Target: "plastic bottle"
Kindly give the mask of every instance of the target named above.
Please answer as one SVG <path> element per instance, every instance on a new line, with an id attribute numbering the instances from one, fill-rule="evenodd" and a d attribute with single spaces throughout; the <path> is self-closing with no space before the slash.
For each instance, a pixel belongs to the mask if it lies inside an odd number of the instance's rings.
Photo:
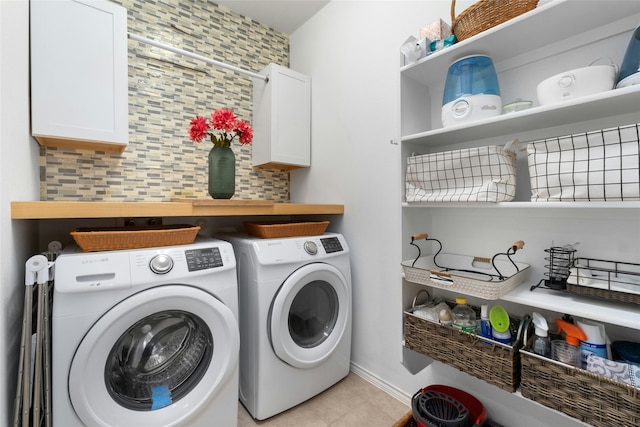
<path id="1" fill-rule="evenodd" d="M 553 340 L 551 344 L 551 357 L 555 360 L 580 368 L 582 365 L 581 354 L 582 352 L 579 346 L 579 341 L 586 341 L 587 338 L 581 328 L 575 325 L 559 319 L 555 319 L 555 321 L 558 326 L 558 334 L 565 333 L 565 340 Z"/>
<path id="2" fill-rule="evenodd" d="M 536 312 L 533 312 L 532 316 L 533 320 L 532 321 L 535 327 L 535 337 L 532 344 L 532 351 L 535 353 L 545 357 L 550 357 L 551 351 L 551 345 L 550 340 L 548 336 L 548 325 L 546 320 L 543 316 Z"/>
<path id="3" fill-rule="evenodd" d="M 607 338 L 604 325 L 596 322 L 584 319 L 586 320 L 577 320 L 576 325 L 582 329 L 588 339 L 584 340 L 580 340 L 580 346 L 582 354 L 582 367 L 586 369 L 589 354 L 593 353 L 602 358 L 608 358 L 607 343 Z"/>
<path id="4" fill-rule="evenodd" d="M 488 338 L 492 338 L 492 334 L 491 323 L 490 324 L 488 305 L 484 304 L 481 307 L 480 331 L 480 336 Z"/>
<path id="5" fill-rule="evenodd" d="M 475 333 L 477 332 L 477 324 L 475 311 L 468 306 L 466 298 L 462 297 L 459 297 L 455 299 L 457 305 L 453 308 L 452 312 L 453 316 L 453 326 L 461 329 L 466 332 Z"/>

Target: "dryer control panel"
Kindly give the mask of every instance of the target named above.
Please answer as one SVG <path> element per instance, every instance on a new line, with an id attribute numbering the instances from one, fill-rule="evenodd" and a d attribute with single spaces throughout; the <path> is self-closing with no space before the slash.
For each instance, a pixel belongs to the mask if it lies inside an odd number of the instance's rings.
<path id="1" fill-rule="evenodd" d="M 322 238 L 320 239 L 323 246 L 327 254 L 330 253 L 339 252 L 343 251 L 343 248 L 338 238 L 339 237 L 328 237 L 326 238 Z"/>

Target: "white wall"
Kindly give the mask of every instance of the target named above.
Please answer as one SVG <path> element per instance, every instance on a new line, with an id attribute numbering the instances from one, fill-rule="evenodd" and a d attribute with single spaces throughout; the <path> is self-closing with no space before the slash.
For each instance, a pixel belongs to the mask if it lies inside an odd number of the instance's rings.
<path id="1" fill-rule="evenodd" d="M 0 261 L 0 347 L 1 351 L 0 378 L 0 424 L 10 425 L 13 417 L 13 401 L 15 394 L 18 356 L 22 318 L 22 304 L 24 292 L 24 262 L 37 250 L 31 244 L 37 240 L 33 236 L 38 225 L 25 221 L 11 222 L 10 202 L 17 200 L 38 200 L 39 184 L 38 145 L 30 136 L 29 128 L 28 5 L 27 0 L 1 0 L 0 5 Z"/>
<path id="2" fill-rule="evenodd" d="M 291 68 L 312 76 L 312 168 L 294 171 L 291 177 L 291 201 L 296 202 L 333 202 L 346 204 L 341 230 L 351 247 L 354 308 L 352 360 L 354 364 L 407 393 L 420 387 L 427 380 L 426 373 L 413 377 L 402 366 L 401 341 L 402 337 L 400 273 L 400 194 L 398 148 L 395 142 L 399 135 L 399 89 L 400 45 L 411 35 L 417 36 L 420 28 L 441 17 L 449 21 L 450 1 L 351 1 L 333 0 L 291 36 Z"/>
<path id="3" fill-rule="evenodd" d="M 533 425 L 574 426 L 582 424 L 562 415 L 539 409 L 539 405 L 501 390 L 440 363 L 435 363 L 413 375 L 402 364 L 402 297 L 400 276 L 401 246 L 407 242 L 401 235 L 401 183 L 399 179 L 399 146 L 391 143 L 399 134 L 399 48 L 409 35 L 417 35 L 419 28 L 441 17 L 449 22 L 450 1 L 356 1 L 334 0 L 291 35 L 291 68 L 311 76 L 312 80 L 312 168 L 291 172 L 291 202 L 344 203 L 345 213 L 339 228 L 346 237 L 352 251 L 353 307 L 353 331 L 352 362 L 356 369 L 369 375 L 386 389 L 405 399 L 425 385 L 440 382 L 464 388 L 480 398 L 494 418 L 505 425 Z M 458 2 L 458 13 L 471 3 Z"/>

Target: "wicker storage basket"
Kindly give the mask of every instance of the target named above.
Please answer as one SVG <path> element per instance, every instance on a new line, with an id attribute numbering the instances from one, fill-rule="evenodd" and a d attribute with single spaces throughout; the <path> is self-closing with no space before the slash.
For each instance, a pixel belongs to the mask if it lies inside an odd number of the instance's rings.
<path id="1" fill-rule="evenodd" d="M 444 363 L 510 392 L 515 392 L 520 382 L 520 370 L 519 341 L 511 346 L 464 332 L 458 329 L 426 320 L 404 311 L 404 331 L 405 347 Z"/>
<path id="2" fill-rule="evenodd" d="M 628 303 L 640 304 L 640 295 L 603 289 L 588 287 L 567 283 L 567 291 L 573 293 L 586 296 Z"/>
<path id="3" fill-rule="evenodd" d="M 320 222 L 308 222 L 286 223 L 266 223 L 244 222 L 243 225 L 248 234 L 262 238 L 280 238 L 285 237 L 308 236 L 322 235 L 325 231 L 329 224 L 329 221 L 322 221 Z"/>
<path id="4" fill-rule="evenodd" d="M 520 351 L 522 367 L 521 380 L 521 391 L 523 396 L 548 407 L 564 413 L 579 420 L 597 427 L 637 427 L 640 423 L 640 389 L 596 374 L 586 370 L 573 367 L 538 355 L 524 349 Z"/>
<path id="5" fill-rule="evenodd" d="M 567 280 L 567 291 L 586 296 L 628 303 L 640 304 L 640 264 L 618 261 L 580 257 L 575 259 L 573 266 L 570 270 L 571 274 Z"/>
<path id="6" fill-rule="evenodd" d="M 496 300 L 512 290 L 524 280 L 529 265 L 521 263 L 515 263 L 521 270 L 517 272 L 505 269 L 505 280 L 488 280 L 466 277 L 464 273 L 439 273 L 440 268 L 435 267 L 432 256 L 420 257 L 413 266 L 413 260 L 406 260 L 401 263 L 406 281 L 452 291 L 489 300 Z M 439 254 L 439 259 L 445 262 L 446 267 L 454 268 L 473 267 L 474 264 L 480 263 L 489 264 L 490 259 L 477 257 L 469 257 L 453 254 Z M 451 282 L 432 279 L 434 272 L 438 275 L 448 277 Z M 496 260 L 496 264 L 511 268 L 509 261 L 501 260 Z M 463 263 L 464 259 L 468 262 Z"/>
<path id="7" fill-rule="evenodd" d="M 119 250 L 179 245 L 192 243 L 200 229 L 200 226 L 184 225 L 163 225 L 161 226 L 137 227 L 105 227 L 77 228 L 70 233 L 80 248 L 85 252 Z"/>
<path id="8" fill-rule="evenodd" d="M 518 16 L 533 9 L 537 6 L 538 0 L 481 0 L 466 9 L 457 17 L 455 15 L 455 7 L 456 1 L 452 0 L 451 11 L 452 31 L 455 35 L 458 41 L 464 40 Z"/>

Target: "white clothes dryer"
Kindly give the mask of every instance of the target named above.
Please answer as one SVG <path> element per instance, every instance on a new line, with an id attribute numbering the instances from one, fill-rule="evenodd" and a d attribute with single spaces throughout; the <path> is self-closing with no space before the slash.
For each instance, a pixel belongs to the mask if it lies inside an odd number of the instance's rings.
<path id="1" fill-rule="evenodd" d="M 262 420 L 282 412 L 317 395 L 347 376 L 350 369 L 352 306 L 351 277 L 348 245 L 341 234 L 328 233 L 320 236 L 265 239 L 243 236 L 225 236 L 233 245 L 237 260 L 239 294 L 241 351 L 240 358 L 240 400 L 255 419 Z"/>
<path id="2" fill-rule="evenodd" d="M 236 263 L 230 243 L 212 239 L 198 239 L 194 244 L 146 249 L 84 253 L 72 244 L 56 259 L 52 317 L 53 423 L 55 427 L 92 426 L 237 426 L 239 332 Z"/>

